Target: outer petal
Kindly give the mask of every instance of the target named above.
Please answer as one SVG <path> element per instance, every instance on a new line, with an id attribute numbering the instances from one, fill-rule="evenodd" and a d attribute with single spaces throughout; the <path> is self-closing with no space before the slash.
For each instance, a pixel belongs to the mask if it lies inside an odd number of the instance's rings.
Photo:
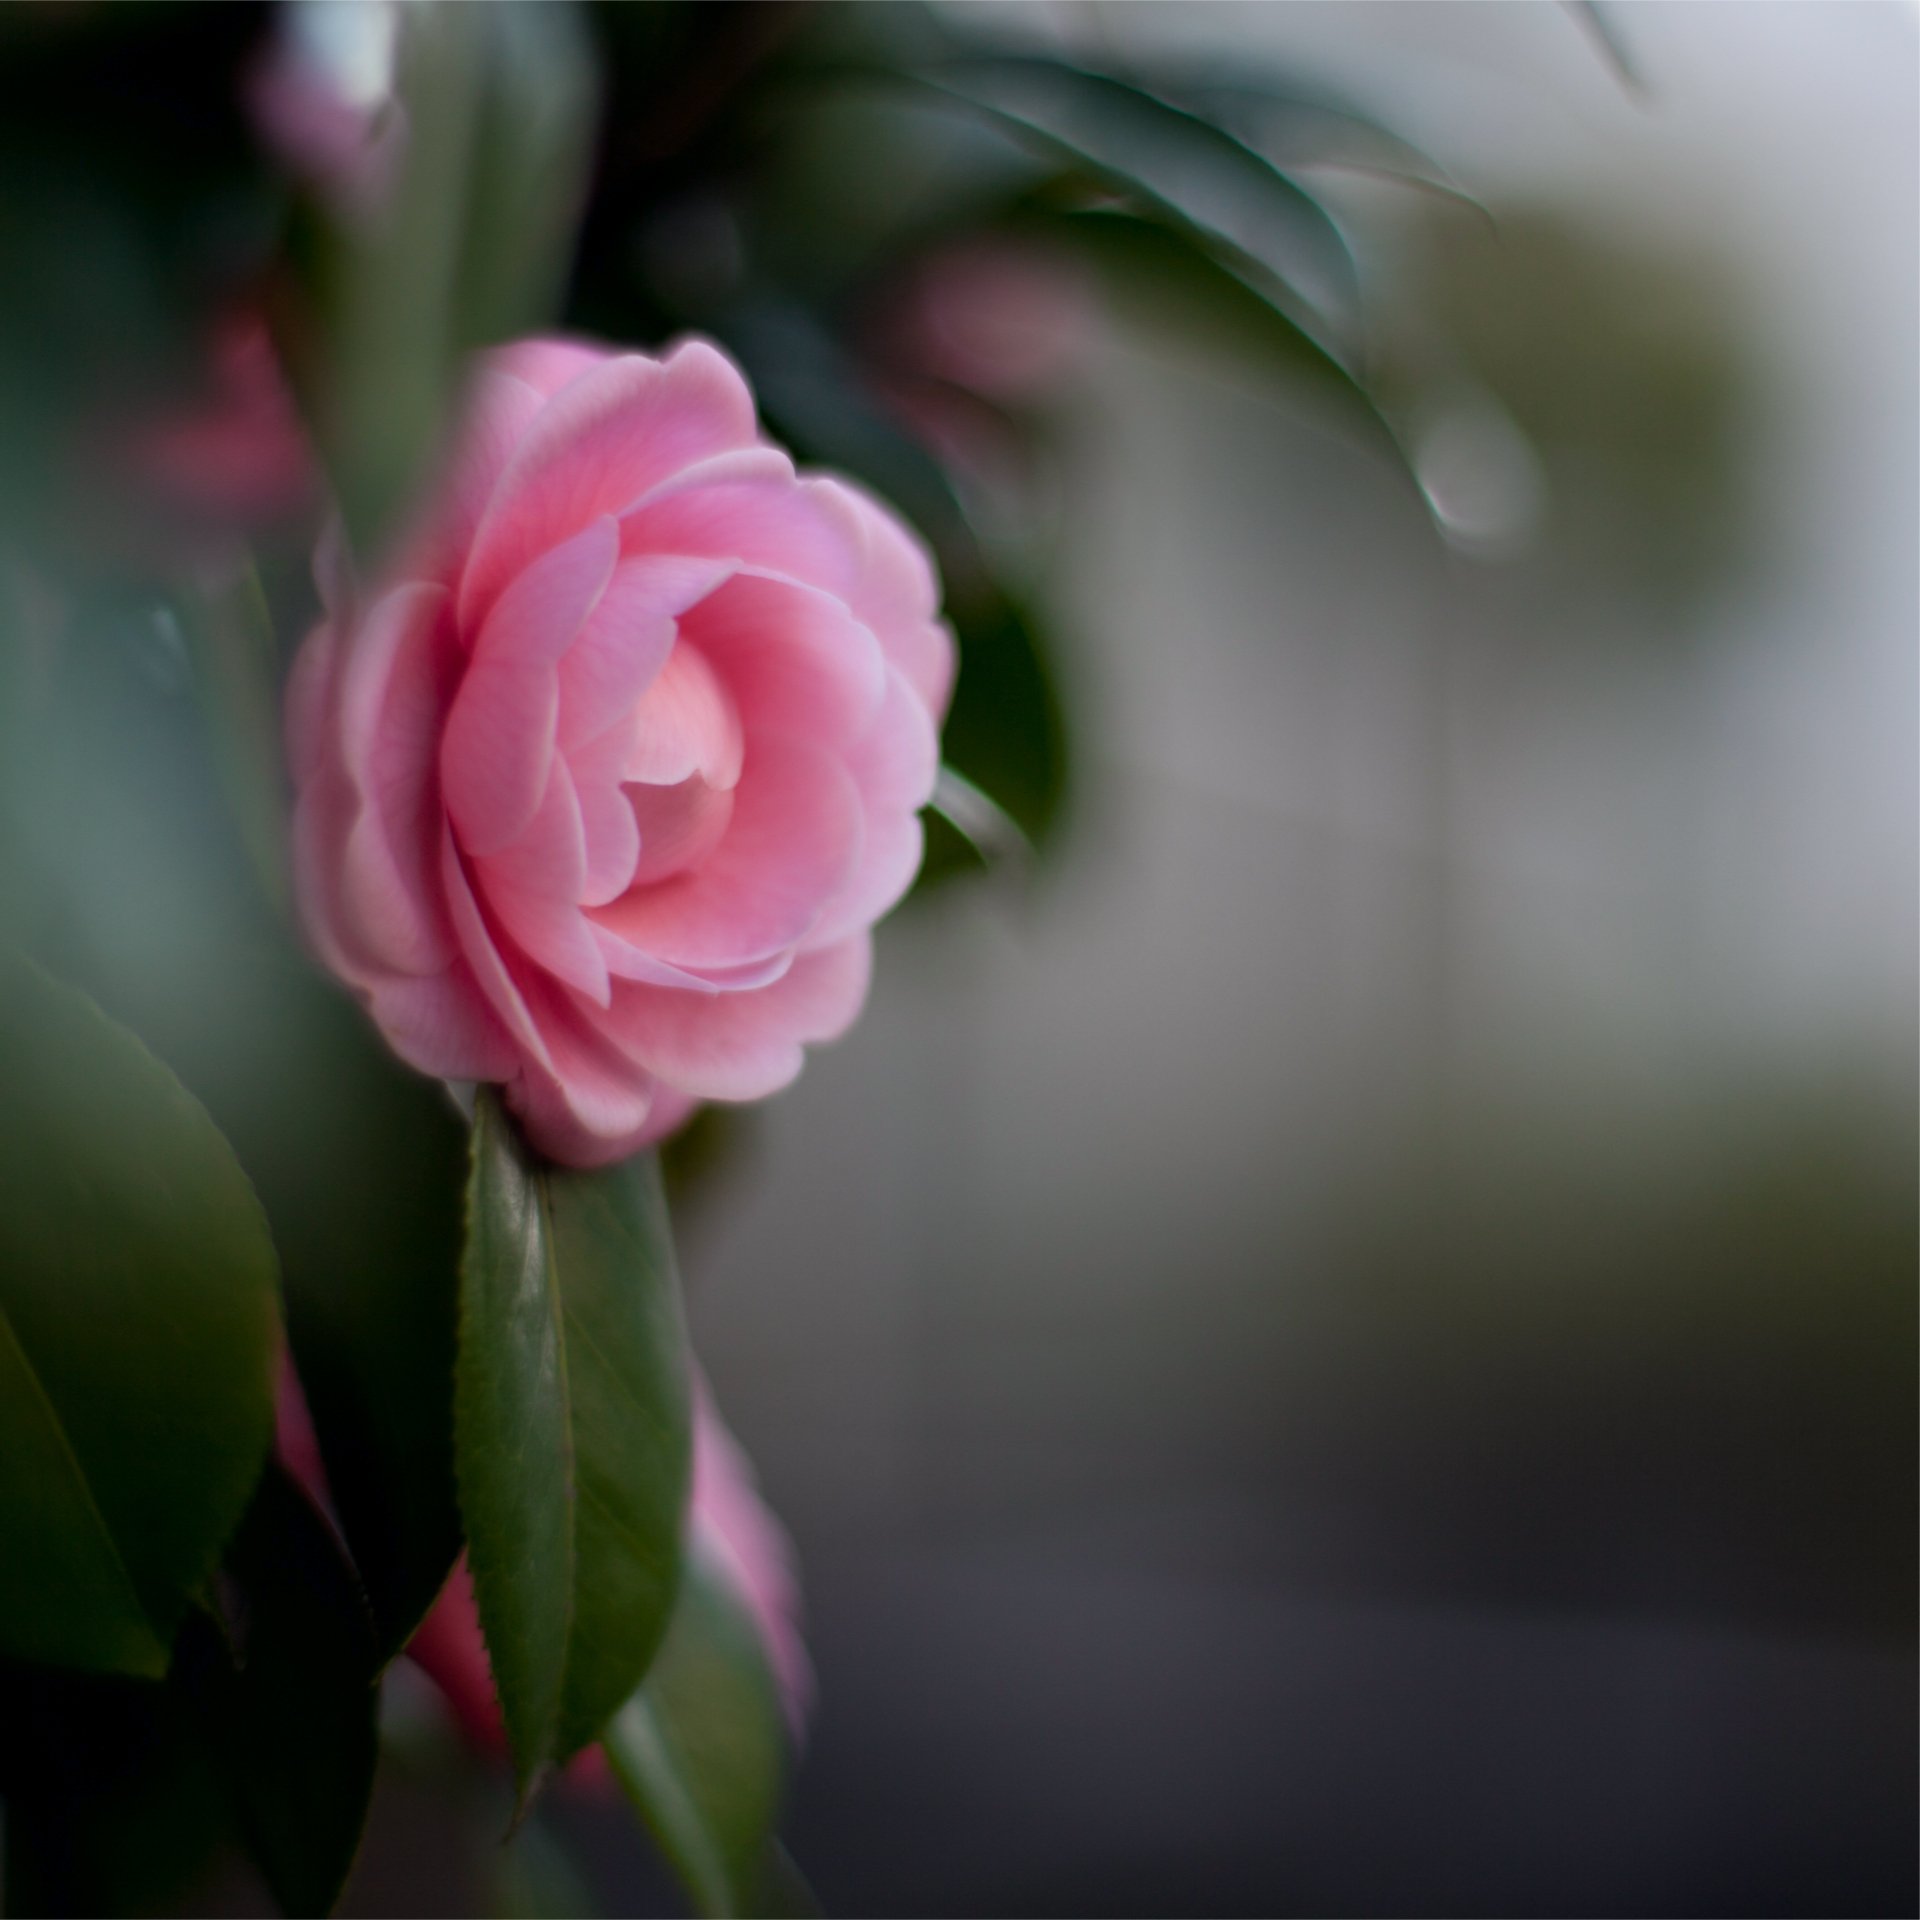
<path id="1" fill-rule="evenodd" d="M 900 520 L 852 482 L 837 478 L 819 478 L 806 483 L 817 499 L 847 520 L 861 558 L 857 578 L 848 597 L 853 612 L 875 630 L 891 664 L 903 671 L 931 714 L 944 715 L 955 673 L 955 650 L 951 631 L 938 617 L 938 580 L 928 549 Z"/>
<path id="2" fill-rule="evenodd" d="M 863 853 L 858 868 L 825 909 L 805 943 L 809 948 L 834 942 L 877 921 L 904 896 L 918 871 L 925 844 L 919 811 L 931 798 L 938 770 L 938 742 L 933 723 L 902 672 L 890 670 L 884 705 L 865 735 L 848 754 L 845 762 L 860 792 L 864 816 Z"/>
<path id="3" fill-rule="evenodd" d="M 609 359 L 562 386 L 536 417 L 502 475 L 474 538 L 458 598 L 462 625 L 471 628 L 510 582 L 538 556 L 602 514 L 619 513 L 667 477 L 698 460 L 753 444 L 757 430 L 751 395 L 739 371 L 715 347 L 693 340 L 658 362 L 633 354 Z"/>
<path id="4" fill-rule="evenodd" d="M 347 652 L 339 677 L 341 765 L 357 806 L 339 853 L 338 905 L 345 933 L 378 964 L 400 973 L 428 973 L 444 965 L 454 949 L 433 881 L 437 833 L 436 751 L 455 663 L 443 623 L 447 599 L 442 589 L 416 584 L 393 589 L 377 603 Z"/>
<path id="5" fill-rule="evenodd" d="M 755 992 L 705 996 L 634 985 L 618 986 L 606 1030 L 626 1051 L 679 1091 L 713 1099 L 751 1100 L 778 1090 L 795 1078 L 802 1064 L 801 1043 L 837 1039 L 855 1020 L 867 993 L 871 966 L 871 938 L 863 932 L 831 948 L 799 957 L 781 980 Z"/>

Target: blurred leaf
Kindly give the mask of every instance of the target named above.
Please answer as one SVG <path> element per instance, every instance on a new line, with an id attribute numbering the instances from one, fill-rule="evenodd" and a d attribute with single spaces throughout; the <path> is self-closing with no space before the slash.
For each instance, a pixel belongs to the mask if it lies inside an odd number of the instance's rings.
<path id="1" fill-rule="evenodd" d="M 23 1658 L 158 1676 L 189 1596 L 206 1578 L 244 1505 L 271 1436 L 273 1379 L 280 1346 L 273 1249 L 259 1204 L 224 1139 L 166 1068 L 86 998 L 10 950 L 0 950 L 0 1051 L 9 1073 L 0 1113 L 0 1533 L 0 1645 Z"/>
<path id="2" fill-rule="evenodd" d="M 222 1567 L 223 1626 L 202 1613 L 188 1621 L 179 1656 L 183 1682 L 196 1702 L 249 1850 L 282 1910 L 293 1915 L 326 1913 L 334 1905 L 354 1859 L 369 1800 L 377 1751 L 378 1649 L 364 1594 L 331 1527 L 289 1475 L 275 1464 L 267 1472 Z"/>
<path id="3" fill-rule="evenodd" d="M 670 1631 L 644 1686 L 623 1706 L 604 1737 L 611 1766 L 701 1914 L 736 1917 L 769 1912 L 764 1896 L 771 1882 L 786 1887 L 798 1875 L 768 1874 L 787 1765 L 787 1738 L 778 1691 L 756 1626 L 723 1572 L 695 1549 L 688 1558 Z"/>
<path id="4" fill-rule="evenodd" d="M 460 1548 L 452 1459 L 452 1399 L 465 1128 L 442 1086 L 401 1066 L 350 999 L 299 952 L 255 885 L 217 781 L 188 676 L 150 616 L 87 620 L 31 651 L 19 684 L 33 693 L 32 726 L 9 731 L 7 819 L 17 923 L 34 929 L 36 948 L 165 1058 L 231 1141 L 266 1210 L 280 1254 L 288 1323 L 337 1514 L 374 1608 L 385 1653 L 397 1652 L 434 1599 Z"/>
<path id="5" fill-rule="evenodd" d="M 949 597 L 947 611 L 958 632 L 961 667 L 941 744 L 945 761 L 1008 816 L 1033 846 L 1043 847 L 1060 819 L 1069 789 L 1070 741 L 1043 634 L 1024 607 L 991 581 Z"/>
<path id="6" fill-rule="evenodd" d="M 290 911 L 286 844 L 287 794 L 281 755 L 278 658 L 271 615 L 257 573 L 250 565 L 217 578 L 203 580 L 181 595 L 181 618 L 215 767 L 233 819 L 265 896 L 281 914 Z"/>
<path id="7" fill-rule="evenodd" d="M 470 349 L 510 337 L 550 318 L 559 295 L 582 198 L 594 120 L 593 72 L 573 8 L 505 0 L 489 6 L 425 5 L 402 9 L 394 102 L 393 174 L 371 205 L 344 211 L 312 206 L 305 249 L 320 338 L 306 337 L 298 321 L 283 316 L 284 343 L 360 558 L 375 562 L 439 452 Z"/>
<path id="8" fill-rule="evenodd" d="M 657 1160 L 651 1155 L 592 1173 L 560 1169 L 532 1160 L 494 1092 L 482 1089 L 475 1113 L 456 1396 L 456 1450 L 475 1595 L 524 1801 L 543 1775 L 593 1739 L 642 1679 L 666 1631 L 680 1575 L 680 1538 L 690 1464 L 690 1393 L 678 1287 Z"/>
<path id="9" fill-rule="evenodd" d="M 1271 161 L 1228 128 L 1119 76 L 1044 55 L 997 54 L 943 62 L 926 76 L 943 88 L 1039 133 L 1056 156 L 1063 148 L 1136 195 L 1174 207 L 1193 222 L 1227 238 L 1305 296 L 1311 306 L 1350 329 L 1357 317 L 1360 293 L 1354 261 L 1343 235 L 1320 203 Z"/>
<path id="10" fill-rule="evenodd" d="M 1341 422 L 1407 472 L 1404 451 L 1374 400 L 1357 378 L 1292 318 L 1236 264 L 1197 233 L 1136 214 L 1035 203 L 1013 215 L 1010 226 L 1069 244 L 1102 273 L 1115 294 L 1135 300 L 1150 316 L 1174 320 L 1218 346 L 1239 353 L 1328 400 Z"/>

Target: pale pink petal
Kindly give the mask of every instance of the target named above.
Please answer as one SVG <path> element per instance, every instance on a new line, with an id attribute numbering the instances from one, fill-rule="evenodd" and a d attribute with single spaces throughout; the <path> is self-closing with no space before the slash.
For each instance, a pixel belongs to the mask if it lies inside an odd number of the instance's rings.
<path id="1" fill-rule="evenodd" d="M 634 709 L 623 767 L 627 780 L 672 787 L 697 774 L 714 787 L 734 787 L 740 776 L 744 741 L 739 716 L 728 691 L 696 646 L 678 643 Z"/>
<path id="2" fill-rule="evenodd" d="M 489 1006 L 518 1046 L 537 1064 L 552 1071 L 546 1042 L 477 902 L 451 831 L 445 831 L 442 840 L 442 883 L 463 956 Z"/>
<path id="3" fill-rule="evenodd" d="M 431 976 L 393 977 L 376 980 L 366 991 L 372 1015 L 400 1057 L 419 1071 L 449 1080 L 497 1081 L 513 1073 L 520 1053 L 487 1005 L 464 962 L 457 962 L 445 972 Z"/>
<path id="4" fill-rule="evenodd" d="M 833 942 L 876 922 L 905 895 L 918 871 L 924 850 L 924 832 L 918 810 L 930 801 L 938 771 L 938 741 L 932 721 L 902 672 L 890 668 L 885 702 L 865 736 L 847 753 L 845 763 L 861 794 L 864 824 L 862 857 L 858 868 L 826 907 L 805 942 L 808 949 Z"/>
<path id="5" fill-rule="evenodd" d="M 559 336 L 539 336 L 506 345 L 488 354 L 488 364 L 527 383 L 545 400 L 583 373 L 613 358 L 611 350 L 580 340 Z"/>
<path id="6" fill-rule="evenodd" d="M 679 469 L 727 449 L 752 445 L 757 431 L 751 395 L 739 371 L 713 346 L 692 340 L 658 362 L 637 354 L 613 357 L 567 383 L 547 402 L 521 441 L 477 529 L 460 591 L 461 624 L 470 630 L 510 581 L 542 553 L 602 514 L 619 513 Z"/>
<path id="7" fill-rule="evenodd" d="M 401 563 L 404 570 L 450 585 L 456 584 L 476 529 L 501 475 L 545 399 L 537 387 L 498 363 L 480 369 L 469 390 L 464 416 L 444 466 L 443 490 L 414 553 Z"/>
<path id="8" fill-rule="evenodd" d="M 697 774 L 673 786 L 633 784 L 624 789 L 630 815 L 635 820 L 641 851 L 631 877 L 634 886 L 645 886 L 670 877 L 702 862 L 726 832 L 734 811 L 734 788 L 711 786 Z"/>
<path id="9" fill-rule="evenodd" d="M 612 520 L 600 519 L 534 562 L 500 596 L 480 635 L 446 723 L 440 758 L 442 790 L 466 852 L 487 855 L 503 848 L 525 831 L 548 788 L 559 708 L 559 683 L 554 664 L 582 629 L 610 582 L 617 553 L 617 533 Z"/>
<path id="10" fill-rule="evenodd" d="M 340 673 L 342 765 L 360 803 L 340 849 L 337 903 L 353 941 L 384 967 L 404 973 L 428 973 L 445 964 L 453 943 L 433 882 L 439 829 L 433 766 L 457 659 L 444 623 L 447 596 L 438 587 L 414 585 L 394 589 L 376 604 L 348 653 Z"/>
<path id="11" fill-rule="evenodd" d="M 566 762 L 556 757 L 543 801 L 525 832 L 498 853 L 472 859 L 468 868 L 474 885 L 507 937 L 528 960 L 605 1006 L 609 991 L 608 972 L 579 909 L 587 869 L 581 810 Z"/>
<path id="12" fill-rule="evenodd" d="M 743 770 L 729 829 L 702 867 L 650 887 L 638 887 L 593 915 L 618 938 L 670 962 L 690 967 L 737 965 L 767 957 L 805 937 L 828 902 L 858 865 L 861 840 L 861 808 L 857 788 L 837 759 L 815 748 L 777 736 L 756 744 Z"/>
<path id="13" fill-rule="evenodd" d="M 847 596 L 852 613 L 875 631 L 890 663 L 905 673 L 931 714 L 944 715 L 955 673 L 955 651 L 951 631 L 938 617 L 938 581 L 931 555 L 916 535 L 888 510 L 851 481 L 835 477 L 809 479 L 805 487 L 817 504 L 843 521 L 860 556 L 857 575 Z"/>
<path id="14" fill-rule="evenodd" d="M 874 634 L 851 615 L 843 603 L 817 589 L 762 575 L 736 575 L 701 602 L 681 623 L 682 636 L 695 642 L 724 682 L 748 733 L 793 733 L 824 746 L 840 746 L 858 739 L 873 722 L 885 691 L 886 663 Z"/>
<path id="15" fill-rule="evenodd" d="M 762 475 L 727 478 L 669 488 L 622 516 L 622 554 L 674 554 L 727 560 L 746 570 L 763 571 L 798 580 L 845 599 L 859 578 L 862 561 L 851 534 L 849 517 L 795 483 L 791 476 L 770 470 Z"/>
<path id="16" fill-rule="evenodd" d="M 621 562 L 594 610 L 560 663 L 561 701 L 558 739 L 567 751 L 622 720 L 658 673 L 674 643 L 676 619 L 714 590 L 732 572 L 729 562 L 655 555 Z"/>
<path id="17" fill-rule="evenodd" d="M 639 827 L 623 784 L 626 747 L 622 731 L 613 729 L 573 749 L 566 758 L 580 809 L 584 847 L 584 876 L 578 899 L 581 905 L 605 905 L 632 884 L 640 852 Z"/>
<path id="18" fill-rule="evenodd" d="M 801 1069 L 801 1042 L 837 1039 L 857 1016 L 868 987 L 871 939 L 863 933 L 816 953 L 801 955 L 779 981 L 755 992 L 699 995 L 627 983 L 618 984 L 605 1029 L 624 1051 L 678 1090 L 704 1098 L 746 1101 L 762 1097 L 787 1085 Z"/>
<path id="19" fill-rule="evenodd" d="M 772 1670 L 789 1727 L 796 1739 L 803 1730 L 813 1691 L 812 1671 L 800 1633 L 800 1595 L 791 1540 L 760 1496 L 751 1464 L 719 1417 L 703 1379 L 696 1378 L 690 1545 L 720 1567 L 755 1625 Z"/>

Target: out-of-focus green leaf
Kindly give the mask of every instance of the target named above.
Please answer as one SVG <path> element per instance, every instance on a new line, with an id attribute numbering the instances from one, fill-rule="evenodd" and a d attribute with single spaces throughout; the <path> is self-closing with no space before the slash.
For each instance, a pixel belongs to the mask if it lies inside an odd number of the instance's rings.
<path id="1" fill-rule="evenodd" d="M 183 1632 L 178 1659 L 182 1683 L 193 1697 L 249 1851 L 283 1911 L 293 1916 L 330 1911 L 352 1865 L 369 1801 L 377 1749 L 378 1647 L 363 1592 L 330 1525 L 282 1468 L 271 1466 L 224 1561 L 220 1586 L 224 1620 L 196 1614 Z"/>
<path id="2" fill-rule="evenodd" d="M 1357 315 L 1360 294 L 1354 261 L 1343 235 L 1322 205 L 1267 157 L 1228 128 L 1125 78 L 1045 55 L 993 54 L 942 62 L 927 75 L 942 87 L 1042 135 L 1056 154 L 1062 145 L 1115 180 L 1176 208 L 1199 225 L 1224 236 L 1304 295 L 1313 307 L 1349 328 Z"/>
<path id="3" fill-rule="evenodd" d="M 689 1555 L 672 1627 L 645 1684 L 622 1708 L 605 1735 L 605 1748 L 616 1775 L 701 1913 L 711 1917 L 764 1914 L 769 1860 L 781 1804 L 788 1749 L 778 1690 L 756 1628 L 725 1574 L 694 1549 Z"/>
<path id="4" fill-rule="evenodd" d="M 1043 633 L 1023 606 L 990 580 L 949 595 L 947 610 L 959 637 L 961 669 L 942 737 L 945 760 L 1008 815 L 1034 847 L 1044 847 L 1061 816 L 1069 792 L 1070 740 Z"/>
<path id="5" fill-rule="evenodd" d="M 202 582 L 181 596 L 180 615 L 215 766 L 237 829 L 266 898 L 283 914 L 290 908 L 286 860 L 286 790 L 280 746 L 279 663 L 271 615 L 257 573 L 251 566 Z"/>
<path id="6" fill-rule="evenodd" d="M 475 1112 L 456 1393 L 456 1447 L 474 1590 L 524 1800 L 544 1773 L 593 1740 L 641 1681 L 666 1631 L 680 1577 L 680 1536 L 690 1468 L 690 1398 L 684 1328 L 658 1164 L 651 1154 L 595 1173 L 563 1170 L 533 1160 L 495 1094 L 482 1089 Z"/>
<path id="7" fill-rule="evenodd" d="M 8 1075 L 0 1106 L 0 1534 L 0 1646 L 16 1656 L 107 1671 L 159 1675 L 189 1596 L 205 1580 L 242 1510 L 271 1436 L 273 1375 L 281 1347 L 273 1248 L 259 1204 L 225 1140 L 168 1070 L 86 998 L 11 950 L 0 951 L 0 1050 Z"/>
<path id="8" fill-rule="evenodd" d="M 1055 206 L 1040 201 L 1017 212 L 1008 224 L 1069 245 L 1101 272 L 1114 295 L 1137 304 L 1148 317 L 1174 321 L 1218 347 L 1237 353 L 1330 402 L 1339 421 L 1406 471 L 1398 441 L 1369 392 L 1349 370 L 1281 307 L 1235 262 L 1191 230 L 1127 212 Z"/>
<path id="9" fill-rule="evenodd" d="M 374 559 L 411 502 L 442 442 L 469 351 L 547 320 L 558 297 L 580 208 L 594 119 L 593 72 L 573 7 L 507 0 L 489 6 L 425 5 L 401 10 L 393 112 L 400 121 L 391 178 L 353 210 L 311 206 L 304 248 L 319 327 L 317 339 L 289 321 L 283 340 L 358 553 Z"/>
<path id="10" fill-rule="evenodd" d="M 8 730 L 6 879 L 16 925 L 31 931 L 36 950 L 163 1056 L 229 1139 L 266 1209 L 281 1259 L 288 1323 L 339 1519 L 374 1608 L 385 1653 L 398 1651 L 442 1586 L 461 1544 L 452 1465 L 452 1391 L 466 1129 L 443 1088 L 397 1063 L 361 1012 L 302 955 L 255 885 L 214 772 L 186 661 L 164 651 L 168 635 L 148 621 L 83 621 L 29 649 L 16 647 L 22 693 L 32 693 L 32 725 Z"/>

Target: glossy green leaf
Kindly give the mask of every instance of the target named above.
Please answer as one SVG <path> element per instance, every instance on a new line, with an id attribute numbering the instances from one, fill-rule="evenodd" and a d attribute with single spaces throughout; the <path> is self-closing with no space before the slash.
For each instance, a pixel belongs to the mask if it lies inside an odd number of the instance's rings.
<path id="1" fill-rule="evenodd" d="M 791 1872 L 769 1873 L 789 1754 L 778 1690 L 756 1626 L 722 1570 L 695 1550 L 690 1555 L 671 1629 L 646 1683 L 614 1718 L 604 1742 L 612 1768 L 701 1913 L 714 1917 L 764 1913 L 770 1883 L 785 1887 L 799 1877 Z"/>
<path id="2" fill-rule="evenodd" d="M 592 1173 L 561 1169 L 534 1160 L 493 1091 L 482 1089 L 474 1118 L 456 1391 L 456 1454 L 474 1590 L 524 1799 L 543 1774 L 592 1740 L 639 1684 L 666 1630 L 680 1576 L 680 1536 L 690 1471 L 690 1391 L 679 1293 L 657 1160 L 650 1155 Z"/>
<path id="3" fill-rule="evenodd" d="M 178 1662 L 179 1677 L 193 1699 L 248 1850 L 284 1913 L 325 1914 L 337 1900 L 356 1853 L 370 1797 L 377 1749 L 379 1647 L 363 1591 L 332 1527 L 288 1473 L 270 1465 L 222 1567 L 222 1620 L 198 1613 L 183 1632 Z"/>
<path id="4" fill-rule="evenodd" d="M 139 1674 L 160 1674 L 189 1596 L 207 1577 L 245 1505 L 271 1436 L 274 1371 L 281 1347 L 273 1249 L 259 1204 L 224 1139 L 170 1072 L 84 996 L 12 951 L 0 951 L 0 1051 L 8 1076 L 0 1101 L 0 1539 L 0 1650 L 37 1660 Z"/>

